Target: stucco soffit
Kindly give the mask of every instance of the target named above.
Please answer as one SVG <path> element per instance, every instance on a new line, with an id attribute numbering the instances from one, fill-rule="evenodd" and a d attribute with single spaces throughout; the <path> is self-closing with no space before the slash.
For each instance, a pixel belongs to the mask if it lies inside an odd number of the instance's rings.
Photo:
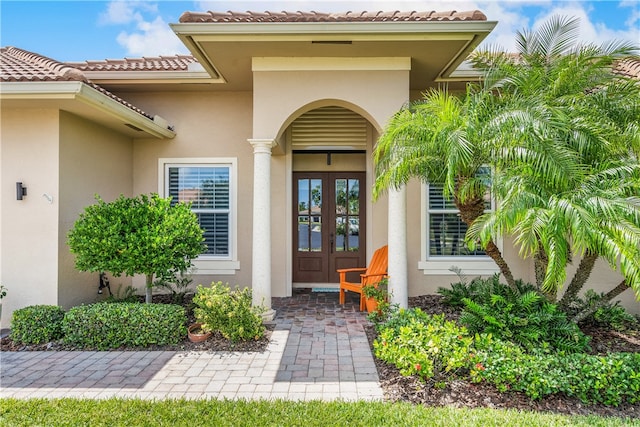
<path id="1" fill-rule="evenodd" d="M 309 71 L 313 70 L 336 71 L 406 71 L 411 69 L 411 57 L 405 57 L 363 58 L 335 57 L 256 57 L 252 59 L 252 71 Z"/>
<path id="2" fill-rule="evenodd" d="M 175 137 L 175 132 L 169 129 L 167 121 L 158 116 L 152 120 L 134 111 L 121 103 L 81 82 L 6 82 L 0 85 L 0 100 L 18 102 L 22 100 L 27 101 L 72 101 L 92 108 L 91 114 L 80 108 L 73 108 L 69 110 L 81 116 L 97 117 L 99 122 L 107 123 L 113 127 L 113 123 L 117 122 L 130 128 L 142 131 L 154 137 L 163 139 Z M 6 102 L 2 106 L 9 106 Z"/>

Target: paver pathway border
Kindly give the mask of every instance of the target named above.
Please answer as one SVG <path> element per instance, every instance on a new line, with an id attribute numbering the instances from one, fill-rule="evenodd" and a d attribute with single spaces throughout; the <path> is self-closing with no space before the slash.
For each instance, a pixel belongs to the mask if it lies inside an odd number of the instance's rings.
<path id="1" fill-rule="evenodd" d="M 85 398 L 134 397 L 146 399 L 180 398 L 322 400 L 382 400 L 383 396 L 374 362 L 364 329 L 366 319 L 353 302 L 340 307 L 337 293 L 298 292 L 291 298 L 274 298 L 274 307 L 277 311 L 274 330 L 268 348 L 262 352 L 226 352 L 118 351 L 0 352 L 0 398 L 53 398 L 70 397 Z"/>

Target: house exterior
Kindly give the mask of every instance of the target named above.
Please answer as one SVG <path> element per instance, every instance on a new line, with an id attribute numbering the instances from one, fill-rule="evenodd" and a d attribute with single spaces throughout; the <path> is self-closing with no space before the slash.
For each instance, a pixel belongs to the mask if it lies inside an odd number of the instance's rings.
<path id="1" fill-rule="evenodd" d="M 65 237 L 80 213 L 100 195 L 104 200 L 153 192 L 191 202 L 204 230 L 208 250 L 195 261 L 194 282 L 206 284 L 216 280 L 253 288 L 254 303 L 270 307 L 272 297 L 290 296 L 294 287 L 337 287 L 336 269 L 365 265 L 376 248 L 388 243 L 390 284 L 395 302 L 406 304 L 407 296 L 431 293 L 457 279 L 451 267 L 456 266 L 468 277 L 497 273 L 494 262 L 481 253 L 469 253 L 458 243 L 465 233 L 455 211 L 436 189 L 415 181 L 372 202 L 371 190 L 374 174 L 371 152 L 388 119 L 405 103 L 419 98 L 425 89 L 444 85 L 456 91 L 478 76 L 462 62 L 497 24 L 478 11 L 461 11 L 400 13 L 244 13 L 186 12 L 172 28 L 193 55 L 64 63 L 13 47 L 0 49 L 1 86 L 0 175 L 0 281 L 10 292 L 3 302 L 2 325 L 7 327 L 13 310 L 32 304 L 55 304 L 67 307 L 96 300 L 98 274 L 77 272 Z M 533 282 L 532 262 L 520 259 L 510 241 L 499 242 L 515 276 Z M 595 289 L 605 291 L 621 280 L 604 262 L 591 277 Z M 113 278 L 110 283 L 144 287 L 143 278 Z M 638 312 L 631 290 L 622 295 L 625 307 Z M 627 72 L 639 74 L 640 67 L 630 64 Z"/>

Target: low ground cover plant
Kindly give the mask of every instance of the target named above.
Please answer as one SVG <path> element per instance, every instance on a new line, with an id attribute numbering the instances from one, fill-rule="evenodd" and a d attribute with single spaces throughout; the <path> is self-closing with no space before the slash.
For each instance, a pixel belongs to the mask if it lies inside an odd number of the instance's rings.
<path id="1" fill-rule="evenodd" d="M 65 314 L 63 323 L 64 341 L 80 348 L 94 348 L 100 350 L 105 350 L 123 347 L 144 347 L 152 345 L 171 345 L 176 344 L 182 340 L 186 334 L 186 314 L 183 307 L 171 304 L 110 303 L 97 303 L 72 308 Z"/>
<path id="2" fill-rule="evenodd" d="M 612 353 L 605 356 L 597 356 L 581 353 L 566 354 L 562 353 L 527 353 L 520 347 L 514 344 L 496 339 L 486 335 L 477 338 L 474 345 L 477 351 L 471 360 L 470 375 L 474 382 L 485 381 L 494 385 L 503 393 L 509 390 L 522 392 L 535 400 L 554 393 L 564 393 L 568 396 L 578 398 L 585 403 L 601 403 L 607 405 L 617 406 L 625 402 L 633 404 L 640 401 L 640 353 Z"/>
<path id="3" fill-rule="evenodd" d="M 193 299 L 195 316 L 198 322 L 202 323 L 202 330 L 221 333 L 226 338 L 234 342 L 245 340 L 257 340 L 263 337 L 266 330 L 261 318 L 262 308 L 252 306 L 251 290 L 247 288 L 233 290 L 221 282 L 213 282 L 209 288 L 199 285 Z"/>
<path id="4" fill-rule="evenodd" d="M 17 342 L 25 344 L 37 344 L 44 343 L 59 339 L 63 336 L 63 332 L 62 325 L 65 312 L 60 306 L 46 305 L 32 305 L 14 311 L 11 323 L 11 329 L 10 338 Z"/>
<path id="5" fill-rule="evenodd" d="M 428 315 L 418 308 L 405 310 L 401 309 L 392 315 L 389 321 L 378 326 L 379 334 L 373 344 L 375 356 L 384 361 L 395 365 L 403 375 L 416 375 L 425 380 L 433 378 L 437 381 L 457 373 L 469 364 L 470 347 L 472 343 L 472 338 L 468 336 L 466 329 L 444 319 L 444 315 Z"/>

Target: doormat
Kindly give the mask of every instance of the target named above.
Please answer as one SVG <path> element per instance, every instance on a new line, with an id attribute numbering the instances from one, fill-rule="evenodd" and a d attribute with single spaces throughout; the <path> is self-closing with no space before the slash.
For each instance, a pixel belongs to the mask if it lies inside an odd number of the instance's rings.
<path id="1" fill-rule="evenodd" d="M 312 292 L 330 293 L 331 292 L 339 292 L 339 288 L 312 288 Z"/>

